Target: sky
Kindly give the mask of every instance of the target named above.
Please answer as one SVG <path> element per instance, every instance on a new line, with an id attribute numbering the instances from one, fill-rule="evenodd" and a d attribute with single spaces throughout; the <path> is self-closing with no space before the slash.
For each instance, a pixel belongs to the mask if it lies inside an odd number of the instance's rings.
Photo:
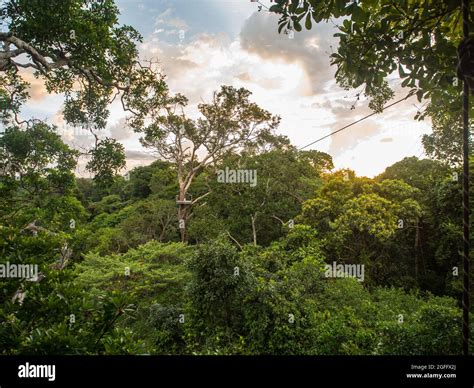
<path id="1" fill-rule="evenodd" d="M 295 146 L 302 147 L 370 113 L 367 101 L 361 98 L 352 110 L 357 90 L 345 91 L 337 86 L 334 77 L 336 68 L 330 65 L 329 54 L 337 49 L 338 40 L 332 36 L 337 30 L 338 21 L 313 25 L 313 30 L 296 33 L 292 38 L 277 31 L 278 16 L 265 11 L 258 11 L 258 4 L 249 0 L 115 0 L 121 12 L 120 22 L 135 27 L 145 39 L 139 46 L 141 58 L 158 60 L 171 92 L 185 94 L 189 99 L 188 113 L 192 117 L 198 117 L 197 104 L 210 101 L 212 93 L 224 85 L 246 88 L 252 92 L 251 100 L 282 119 L 277 132 L 287 136 Z M 336 169 L 351 168 L 359 175 L 372 177 L 384 171 L 386 167 L 408 156 L 423 157 L 422 135 L 431 132 L 430 121 L 420 122 L 413 120 L 419 106 L 415 96 L 379 114 L 306 148 L 329 153 L 333 158 Z M 62 117 L 63 96 L 46 94 L 40 81 L 31 76 L 31 98 L 22 113 L 46 120 L 56 125 L 66 142 L 75 146 L 85 145 L 93 140 L 86 134 L 67 126 Z M 114 137 L 125 146 L 127 159 L 127 169 L 151 163 L 156 158 L 139 144 L 139 136 L 126 127 L 124 113 L 119 105 L 111 105 L 111 114 L 105 134 Z M 406 96 L 407 90 L 402 89 L 397 74 L 388 80 L 396 92 L 394 100 Z M 77 171 L 78 175 L 88 176 L 82 164 Z M 263 4 L 269 5 L 270 1 L 262 0 Z"/>

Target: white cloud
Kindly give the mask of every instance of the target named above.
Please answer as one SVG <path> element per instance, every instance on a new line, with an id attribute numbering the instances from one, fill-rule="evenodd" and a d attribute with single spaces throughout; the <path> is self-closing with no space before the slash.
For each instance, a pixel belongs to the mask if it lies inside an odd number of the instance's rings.
<path id="1" fill-rule="evenodd" d="M 134 133 L 132 129 L 127 125 L 125 117 L 120 119 L 114 124 L 109 127 L 110 136 L 118 140 L 123 140 L 128 139 L 133 136 Z"/>
<path id="2" fill-rule="evenodd" d="M 301 88 L 302 95 L 312 96 L 323 93 L 326 83 L 333 80 L 335 69 L 330 66 L 329 55 L 331 47 L 335 42 L 333 35 L 335 31 L 331 25 L 321 24 L 309 31 L 305 30 L 294 34 L 293 40 L 284 34 L 278 34 L 277 27 L 278 15 L 255 13 L 244 23 L 240 36 L 242 48 L 250 53 L 254 53 L 263 59 L 291 64 L 297 64 L 303 69 L 307 76 L 306 85 Z"/>
<path id="3" fill-rule="evenodd" d="M 155 21 L 155 27 L 159 30 L 174 29 L 186 31 L 189 29 L 188 25 L 185 20 L 178 17 L 173 17 L 174 12 L 172 8 L 165 9 L 165 11 L 158 15 Z"/>

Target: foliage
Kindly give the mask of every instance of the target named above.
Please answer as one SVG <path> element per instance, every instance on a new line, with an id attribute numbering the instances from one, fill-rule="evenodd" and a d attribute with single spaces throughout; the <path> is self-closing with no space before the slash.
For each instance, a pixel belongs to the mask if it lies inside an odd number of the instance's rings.
<path id="1" fill-rule="evenodd" d="M 95 138 L 95 146 L 87 152 L 92 159 L 88 165 L 100 180 L 105 177 L 106 183 L 115 171 L 123 166 L 123 151 L 114 139 L 99 140 L 98 131 L 105 128 L 109 114 L 109 104 L 119 95 L 124 110 L 136 121 L 153 107 L 161 106 L 162 100 L 168 90 L 164 78 L 153 63 L 146 64 L 139 60 L 137 45 L 143 39 L 132 26 L 118 25 L 119 9 L 112 0 L 97 1 L 79 0 L 51 1 L 46 4 L 40 0 L 6 0 L 0 6 L 0 18 L 8 30 L 0 33 L 0 40 L 3 44 L 0 53 L 0 102 L 8 108 L 0 110 L 0 121 L 5 124 L 20 123 L 22 127 L 32 125 L 33 119 L 19 120 L 20 107 L 30 98 L 24 69 L 32 69 L 35 77 L 43 80 L 49 93 L 63 94 L 65 99 L 63 113 L 67 123 L 90 131 Z"/>
<path id="2" fill-rule="evenodd" d="M 378 113 L 393 94 L 386 79 L 396 71 L 410 94 L 430 102 L 417 117 L 431 116 L 435 130 L 422 140 L 431 159 L 404 158 L 374 178 L 359 177 L 349 169 L 334 171 L 331 156 L 323 152 L 297 150 L 286 137 L 273 134 L 281 119 L 252 102 L 250 90 L 223 85 L 192 119 L 186 115 L 187 98 L 179 94 L 170 97 L 163 77 L 152 63 L 140 62 L 136 45 L 142 39 L 132 27 L 118 25 L 119 11 L 113 1 L 68 0 L 48 3 L 37 0 L 7 0 L 0 4 L 0 17 L 9 30 L 0 34 L 0 123 L 8 129 L 0 138 L 0 265 L 37 265 L 38 273 L 31 278 L 2 276 L 0 286 L 0 354 L 73 354 L 410 355 L 461 354 L 461 211 L 462 186 L 458 167 L 459 87 L 453 81 L 460 30 L 457 1 L 354 1 L 279 0 L 270 8 L 281 15 L 280 28 L 311 29 L 314 22 L 338 19 L 340 46 L 331 59 L 337 67 L 336 81 L 345 88 L 358 88 L 371 98 L 369 106 Z M 88 129 L 95 139 L 93 148 L 85 152 L 93 179 L 75 178 L 74 171 L 80 153 L 68 147 L 53 128 L 37 120 L 20 121 L 21 107 L 29 97 L 24 67 L 43 80 L 49 92 L 65 95 L 64 115 L 67 123 Z M 97 135 L 107 122 L 109 102 L 118 97 L 133 129 L 141 134 L 142 144 L 157 151 L 161 159 L 118 176 L 125 164 L 124 149 L 118 140 Z M 225 169 L 255 171 L 255 182 L 224 182 L 216 177 Z M 356 266 L 364 271 L 364 278 L 330 276 L 326 267 L 338 264 Z"/>

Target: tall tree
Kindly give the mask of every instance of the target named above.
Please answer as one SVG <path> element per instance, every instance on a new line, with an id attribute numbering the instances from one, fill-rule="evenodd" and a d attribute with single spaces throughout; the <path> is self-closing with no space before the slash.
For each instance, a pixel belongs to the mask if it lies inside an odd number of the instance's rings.
<path id="1" fill-rule="evenodd" d="M 161 159 L 172 162 L 177 169 L 178 189 L 177 202 L 182 242 L 187 240 L 186 227 L 191 207 L 210 193 L 207 192 L 192 200 L 187 196 L 194 178 L 206 168 L 221 160 L 227 155 L 248 146 L 261 144 L 272 139 L 271 133 L 279 124 L 279 117 L 273 116 L 267 111 L 250 101 L 250 92 L 243 88 L 237 89 L 230 86 L 222 86 L 220 90 L 214 93 L 212 103 L 203 103 L 198 106 L 201 116 L 196 120 L 189 119 L 185 114 L 184 109 L 188 101 L 185 96 L 179 95 L 168 97 L 164 111 L 160 106 L 150 109 L 147 120 L 134 118 L 130 121 L 134 129 L 143 133 L 141 140 L 144 146 L 154 149 Z"/>

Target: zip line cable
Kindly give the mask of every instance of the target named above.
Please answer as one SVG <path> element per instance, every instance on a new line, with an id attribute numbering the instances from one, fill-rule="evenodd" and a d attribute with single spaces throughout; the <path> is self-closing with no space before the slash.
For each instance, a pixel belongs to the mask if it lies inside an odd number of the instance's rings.
<path id="1" fill-rule="evenodd" d="M 381 112 L 373 112 L 349 124 L 318 139 L 302 147 L 298 148 L 300 150 L 304 149 L 312 145 L 329 137 L 350 127 L 358 123 L 379 113 L 381 113 L 387 109 L 401 102 L 406 100 L 412 96 L 414 95 L 412 94 L 408 94 L 408 95 L 401 99 L 394 102 L 383 107 Z"/>

